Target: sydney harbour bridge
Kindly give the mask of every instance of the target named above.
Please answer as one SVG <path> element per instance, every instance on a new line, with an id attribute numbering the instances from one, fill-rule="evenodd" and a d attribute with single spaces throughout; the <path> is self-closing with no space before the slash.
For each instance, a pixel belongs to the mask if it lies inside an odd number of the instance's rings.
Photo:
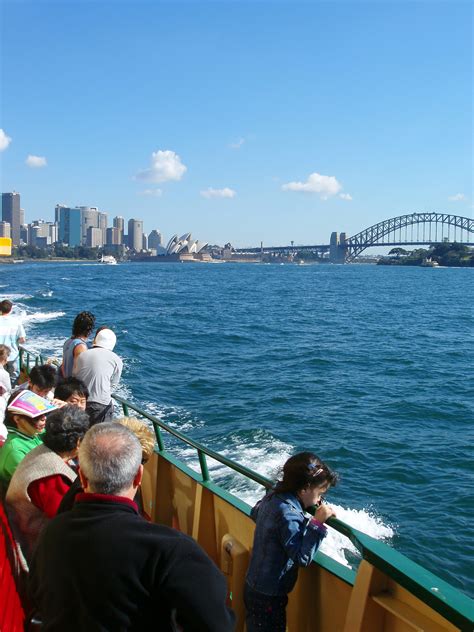
<path id="1" fill-rule="evenodd" d="M 388 219 L 371 226 L 350 237 L 343 232 L 332 232 L 329 244 L 307 245 L 294 245 L 267 247 L 256 247 L 236 249 L 234 252 L 245 255 L 257 254 L 294 255 L 299 252 L 310 252 L 321 256 L 329 254 L 329 260 L 334 263 L 349 263 L 361 254 L 365 249 L 380 246 L 386 247 L 431 245 L 448 242 L 453 242 L 474 247 L 474 219 L 443 213 L 431 212 L 433 213 L 412 213 Z"/>

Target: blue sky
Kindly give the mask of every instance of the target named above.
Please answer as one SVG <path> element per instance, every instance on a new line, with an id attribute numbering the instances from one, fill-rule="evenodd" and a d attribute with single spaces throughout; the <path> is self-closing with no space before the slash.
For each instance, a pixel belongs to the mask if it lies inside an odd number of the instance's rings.
<path id="1" fill-rule="evenodd" d="M 55 203 L 96 206 L 110 214 L 144 219 L 146 232 L 158 227 L 166 237 L 186 232 L 211 243 L 255 244 L 327 243 L 333 229 L 353 234 L 374 223 L 406 212 L 441 211 L 473 216 L 472 166 L 472 5 L 469 1 L 423 2 L 204 2 L 16 2 L 2 1 L 2 84 L 0 137 L 2 191 L 19 190 L 27 221 L 53 218 Z"/>

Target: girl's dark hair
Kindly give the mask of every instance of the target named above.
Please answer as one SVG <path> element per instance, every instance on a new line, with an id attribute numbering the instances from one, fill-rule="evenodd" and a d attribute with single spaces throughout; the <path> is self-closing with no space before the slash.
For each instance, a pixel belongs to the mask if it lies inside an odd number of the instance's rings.
<path id="1" fill-rule="evenodd" d="M 74 377 L 70 377 L 65 379 L 56 386 L 54 394 L 54 397 L 63 401 L 67 401 L 71 396 L 76 394 L 83 397 L 88 398 L 89 392 L 84 382 Z"/>
<path id="2" fill-rule="evenodd" d="M 87 311 L 83 311 L 78 314 L 75 318 L 73 324 L 72 331 L 72 335 L 75 337 L 83 335 L 88 337 L 93 330 L 95 325 L 95 317 L 92 313 Z"/>
<path id="3" fill-rule="evenodd" d="M 283 466 L 282 479 L 277 482 L 275 489 L 276 492 L 288 492 L 295 493 L 305 488 L 327 485 L 336 486 L 339 476 L 334 472 L 314 454 L 309 452 L 301 452 L 289 458 Z"/>
<path id="4" fill-rule="evenodd" d="M 86 412 L 75 406 L 71 405 L 67 405 L 54 411 L 47 416 L 45 431 L 42 438 L 45 445 L 56 453 L 69 452 L 73 450 L 77 447 L 78 440 L 82 439 L 89 427 L 89 418 Z"/>

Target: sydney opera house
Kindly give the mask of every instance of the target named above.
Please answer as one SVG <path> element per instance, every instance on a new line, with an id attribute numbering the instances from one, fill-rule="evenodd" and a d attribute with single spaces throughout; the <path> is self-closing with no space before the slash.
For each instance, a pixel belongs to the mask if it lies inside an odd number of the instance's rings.
<path id="1" fill-rule="evenodd" d="M 143 259 L 155 261 L 207 261 L 211 260 L 210 254 L 204 250 L 208 243 L 200 240 L 196 240 L 192 238 L 191 233 L 187 233 L 179 237 L 175 235 L 170 239 L 166 247 L 157 244 L 155 248 L 156 256 L 149 255 L 145 257 L 140 255 L 134 259 L 144 260 Z"/>

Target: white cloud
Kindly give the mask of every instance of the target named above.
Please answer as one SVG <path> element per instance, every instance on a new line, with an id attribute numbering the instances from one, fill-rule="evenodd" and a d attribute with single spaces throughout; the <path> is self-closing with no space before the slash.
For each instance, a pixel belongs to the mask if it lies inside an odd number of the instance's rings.
<path id="1" fill-rule="evenodd" d="M 282 190 L 287 191 L 292 191 L 313 193 L 317 193 L 324 200 L 339 193 L 342 188 L 342 186 L 334 176 L 326 176 L 315 172 L 310 174 L 306 182 L 290 182 L 282 186 Z"/>
<path id="2" fill-rule="evenodd" d="M 459 193 L 455 195 L 449 197 L 448 200 L 453 201 L 464 201 L 466 200 L 466 196 L 462 193 Z"/>
<path id="3" fill-rule="evenodd" d="M 229 144 L 229 148 L 234 149 L 240 149 L 245 142 L 245 138 L 241 137 L 236 141 Z"/>
<path id="4" fill-rule="evenodd" d="M 3 151 L 8 148 L 8 147 L 11 142 L 12 138 L 7 135 L 4 130 L 0 128 L 0 152 Z"/>
<path id="5" fill-rule="evenodd" d="M 232 198 L 236 196 L 236 191 L 227 187 L 220 189 L 216 189 L 209 187 L 208 189 L 200 192 L 200 196 L 207 198 Z"/>
<path id="6" fill-rule="evenodd" d="M 26 159 L 25 163 L 28 167 L 35 168 L 42 168 L 47 166 L 47 162 L 45 157 L 32 155 L 28 155 L 27 159 Z"/>
<path id="7" fill-rule="evenodd" d="M 146 189 L 141 192 L 142 195 L 156 197 L 161 197 L 163 192 L 161 188 L 157 188 L 153 189 Z"/>
<path id="8" fill-rule="evenodd" d="M 353 201 L 351 200 L 353 199 L 351 195 L 347 193 L 340 193 L 339 196 L 341 199 L 349 201 Z"/>
<path id="9" fill-rule="evenodd" d="M 150 168 L 141 171 L 136 175 L 135 179 L 154 183 L 158 183 L 173 180 L 177 181 L 181 179 L 188 168 L 182 163 L 180 158 L 174 151 L 166 150 L 159 150 L 152 153 Z"/>

